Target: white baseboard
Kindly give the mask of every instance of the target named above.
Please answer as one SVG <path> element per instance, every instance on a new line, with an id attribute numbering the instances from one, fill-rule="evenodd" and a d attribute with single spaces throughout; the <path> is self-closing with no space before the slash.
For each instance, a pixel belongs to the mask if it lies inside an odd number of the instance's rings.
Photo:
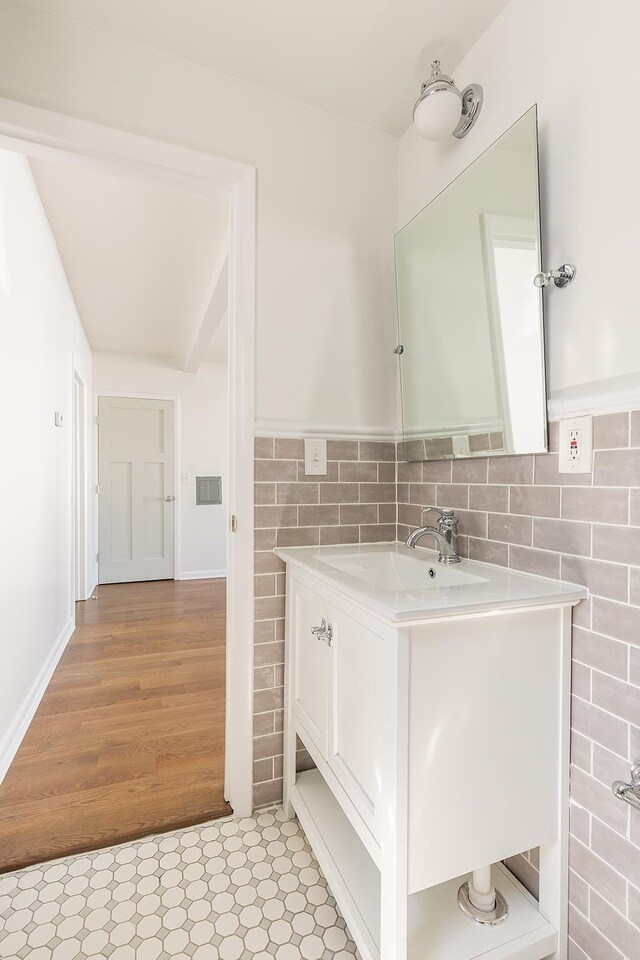
<path id="1" fill-rule="evenodd" d="M 95 590 L 98 585 L 96 581 L 93 585 L 85 589 L 85 593 L 84 600 L 89 600 L 92 596 Z"/>
<path id="2" fill-rule="evenodd" d="M 182 580 L 216 579 L 220 578 L 224 578 L 228 575 L 226 570 L 204 570 L 202 571 L 181 571 L 177 579 Z"/>
<path id="3" fill-rule="evenodd" d="M 59 661 L 75 629 L 74 619 L 69 620 L 58 637 L 50 654 L 31 687 L 28 694 L 9 728 L 0 740 L 0 785 L 3 780 L 16 754 L 34 716 Z"/>

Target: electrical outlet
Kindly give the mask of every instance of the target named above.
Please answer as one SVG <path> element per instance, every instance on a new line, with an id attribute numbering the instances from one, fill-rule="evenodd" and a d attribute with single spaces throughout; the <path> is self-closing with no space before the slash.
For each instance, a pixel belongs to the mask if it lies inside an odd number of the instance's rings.
<path id="1" fill-rule="evenodd" d="M 305 439 L 304 443 L 305 455 L 305 475 L 327 475 L 327 440 Z"/>
<path id="2" fill-rule="evenodd" d="M 582 443 L 582 433 L 581 429 L 574 429 L 569 431 L 569 456 L 572 461 L 577 461 L 581 459 Z"/>
<path id="3" fill-rule="evenodd" d="M 559 462 L 558 469 L 560 473 L 590 473 L 592 468 L 592 416 L 587 416 L 560 420 L 559 427 Z"/>

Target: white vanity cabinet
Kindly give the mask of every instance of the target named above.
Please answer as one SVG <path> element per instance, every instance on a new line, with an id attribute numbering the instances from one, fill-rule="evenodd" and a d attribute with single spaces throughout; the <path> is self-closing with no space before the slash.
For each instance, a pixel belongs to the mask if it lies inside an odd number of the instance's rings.
<path id="1" fill-rule="evenodd" d="M 287 564 L 284 809 L 299 817 L 364 960 L 462 960 L 483 955 L 484 960 L 534 960 L 566 954 L 566 921 L 570 632 L 571 607 L 585 594 L 581 588 L 465 561 L 448 585 L 419 590 L 384 589 L 386 570 L 409 569 L 404 547 L 383 545 L 366 548 L 291 548 L 277 551 Z M 457 890 L 470 872 L 492 863 L 493 881 L 509 904 L 508 920 L 492 928 L 472 922 L 457 907 Z M 536 902 L 500 862 L 538 845 L 541 849 L 540 903 Z M 295 764 L 297 737 L 308 750 L 317 768 L 297 774 Z M 351 575 L 350 556 L 357 575 L 382 582 L 382 587 Z"/>
<path id="2" fill-rule="evenodd" d="M 292 651 L 291 655 L 290 696 L 292 712 L 322 758 L 328 759 L 329 733 L 329 691 L 331 667 L 328 648 L 325 641 L 313 632 L 314 627 L 319 626 L 326 617 L 326 604 L 322 598 L 301 584 L 297 584 L 296 589 L 291 594 L 289 609 L 292 626 L 291 635 Z"/>
<path id="3" fill-rule="evenodd" d="M 379 630 L 370 629 L 298 579 L 292 579 L 288 603 L 290 626 L 288 688 L 291 712 L 300 728 L 301 736 L 314 758 L 325 761 L 331 773 L 369 831 L 377 840 L 380 785 L 377 775 L 376 748 L 380 718 L 377 708 L 381 694 L 381 638 Z M 322 636 L 322 622 L 328 625 L 330 636 Z"/>

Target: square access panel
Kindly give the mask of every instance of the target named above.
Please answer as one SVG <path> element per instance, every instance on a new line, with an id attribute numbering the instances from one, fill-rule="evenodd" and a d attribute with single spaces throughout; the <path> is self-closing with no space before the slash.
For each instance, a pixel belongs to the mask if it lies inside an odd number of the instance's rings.
<path id="1" fill-rule="evenodd" d="M 210 505 L 222 503 L 222 488 L 220 476 L 196 476 L 196 505 Z"/>

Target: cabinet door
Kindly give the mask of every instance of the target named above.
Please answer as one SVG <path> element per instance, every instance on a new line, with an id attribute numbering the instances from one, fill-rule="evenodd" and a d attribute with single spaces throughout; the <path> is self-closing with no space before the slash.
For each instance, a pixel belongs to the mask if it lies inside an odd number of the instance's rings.
<path id="1" fill-rule="evenodd" d="M 329 701 L 328 695 L 330 650 L 326 641 L 313 634 L 313 628 L 318 627 L 327 615 L 326 602 L 299 583 L 293 583 L 292 588 L 292 609 L 291 640 L 293 648 L 293 674 L 291 687 L 292 709 L 323 756 L 327 758 Z"/>
<path id="2" fill-rule="evenodd" d="M 329 617 L 333 630 L 332 657 L 332 716 L 329 764 L 361 815 L 375 835 L 376 829 L 377 799 L 380 789 L 377 750 L 379 721 L 384 722 L 384 705 L 380 701 L 380 674 L 381 638 L 338 609 L 329 607 Z"/>

